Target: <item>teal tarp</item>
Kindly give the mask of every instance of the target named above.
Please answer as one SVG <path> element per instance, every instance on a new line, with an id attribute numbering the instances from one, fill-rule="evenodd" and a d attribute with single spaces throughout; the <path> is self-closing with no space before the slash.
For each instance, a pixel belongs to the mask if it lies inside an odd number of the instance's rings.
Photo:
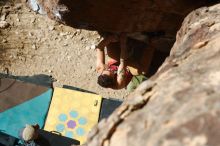
<path id="1" fill-rule="evenodd" d="M 18 137 L 19 130 L 27 124 L 36 124 L 36 123 L 40 125 L 40 127 L 43 127 L 50 102 L 52 93 L 52 89 L 51 89 L 39 96 L 35 97 L 34 98 L 23 103 L 7 110 L 1 113 L 0 114 L 0 130 L 8 134 L 13 136 Z"/>

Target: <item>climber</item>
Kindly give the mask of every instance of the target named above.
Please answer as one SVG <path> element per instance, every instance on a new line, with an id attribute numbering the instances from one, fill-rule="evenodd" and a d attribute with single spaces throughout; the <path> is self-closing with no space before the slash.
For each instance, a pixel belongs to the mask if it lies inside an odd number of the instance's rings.
<path id="1" fill-rule="evenodd" d="M 119 37 L 115 35 L 110 35 L 106 37 L 103 41 L 101 41 L 97 47 L 97 70 L 100 74 L 100 76 L 98 78 L 98 84 L 102 86 L 103 87 L 115 89 L 121 89 L 125 87 L 130 81 L 132 77 L 132 75 L 126 67 L 127 67 L 127 61 L 126 41 L 126 37 L 124 34 Z M 106 46 L 111 47 L 109 46 L 113 45 L 119 41 L 120 43 L 120 50 L 116 48 L 117 49 L 110 49 L 110 48 L 107 50 L 109 58 L 110 57 L 111 57 L 108 62 L 108 64 L 106 67 L 105 62 L 105 58 L 104 47 Z M 120 54 L 119 58 L 118 59 L 115 53 L 119 54 L 118 52 L 113 52 L 115 51 L 120 51 Z M 120 59 L 120 63 L 119 61 Z"/>
<path id="2" fill-rule="evenodd" d="M 103 87 L 108 88 L 116 89 L 120 89 L 124 88 L 128 86 L 128 91 L 132 91 L 138 86 L 132 84 L 139 84 L 144 80 L 146 80 L 146 76 L 148 71 L 153 54 L 153 49 L 146 48 L 146 44 L 139 41 L 128 38 L 125 34 L 120 35 L 120 36 L 110 34 L 106 34 L 108 35 L 103 36 L 104 38 L 99 44 L 96 49 L 97 51 L 97 64 L 96 69 L 99 74 L 100 74 L 98 78 L 98 84 Z M 105 54 L 104 50 L 105 46 L 107 49 L 107 54 L 109 59 L 107 65 L 105 65 Z M 131 83 L 129 82 L 132 81 Z"/>

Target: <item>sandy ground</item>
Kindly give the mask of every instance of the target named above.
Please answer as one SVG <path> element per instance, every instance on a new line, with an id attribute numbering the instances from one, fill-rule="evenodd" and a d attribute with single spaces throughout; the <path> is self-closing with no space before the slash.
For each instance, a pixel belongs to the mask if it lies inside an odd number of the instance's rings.
<path id="1" fill-rule="evenodd" d="M 8 68 L 10 74 L 18 78 L 30 81 L 36 83 L 48 83 L 50 80 L 50 76 L 55 79 L 54 86 L 57 87 L 63 87 L 63 85 L 80 88 L 94 92 L 106 97 L 123 98 L 128 94 L 126 90 L 116 90 L 101 88 L 97 83 L 97 74 L 95 68 L 96 59 L 94 45 L 100 41 L 100 36 L 94 31 L 80 30 L 65 26 L 47 18 L 47 16 L 40 15 L 31 11 L 24 5 L 19 3 L 11 4 L 5 4 L 3 0 L 0 3 L 1 21 L 7 22 L 10 26 L 3 26 L 0 29 L 0 73 L 5 73 Z"/>

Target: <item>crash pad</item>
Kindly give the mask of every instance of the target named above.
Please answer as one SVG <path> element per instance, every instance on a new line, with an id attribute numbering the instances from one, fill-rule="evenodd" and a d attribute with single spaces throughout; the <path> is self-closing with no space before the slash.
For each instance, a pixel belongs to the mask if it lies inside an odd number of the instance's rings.
<path id="1" fill-rule="evenodd" d="M 44 130 L 49 131 L 54 131 L 58 132 L 62 135 L 71 138 L 75 139 L 80 141 L 80 144 L 83 144 L 86 140 L 87 135 L 94 125 L 98 123 L 98 121 L 100 110 L 102 97 L 99 95 L 88 93 L 72 90 L 61 88 L 54 88 L 53 98 L 52 99 L 51 104 L 45 125 Z"/>
<path id="2" fill-rule="evenodd" d="M 33 84 L 27 83 L 13 79 L 3 78 L 5 79 L 0 79 L 0 131 L 18 138 L 18 134 L 21 128 L 22 128 L 27 124 L 39 124 L 40 127 L 43 127 L 45 122 L 46 117 L 51 99 L 52 93 L 52 89 L 47 87 L 37 85 Z"/>

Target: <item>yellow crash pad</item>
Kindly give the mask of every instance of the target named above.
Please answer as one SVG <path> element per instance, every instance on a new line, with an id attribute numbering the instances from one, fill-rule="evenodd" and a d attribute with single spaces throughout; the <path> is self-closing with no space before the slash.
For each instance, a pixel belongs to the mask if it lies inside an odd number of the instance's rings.
<path id="1" fill-rule="evenodd" d="M 83 92 L 60 88 L 55 88 L 50 107 L 47 119 L 45 125 L 44 130 L 49 131 L 55 131 L 60 133 L 64 136 L 75 139 L 80 141 L 80 144 L 83 144 L 86 140 L 87 135 L 94 125 L 98 123 L 98 120 L 100 111 L 102 96 Z"/>

